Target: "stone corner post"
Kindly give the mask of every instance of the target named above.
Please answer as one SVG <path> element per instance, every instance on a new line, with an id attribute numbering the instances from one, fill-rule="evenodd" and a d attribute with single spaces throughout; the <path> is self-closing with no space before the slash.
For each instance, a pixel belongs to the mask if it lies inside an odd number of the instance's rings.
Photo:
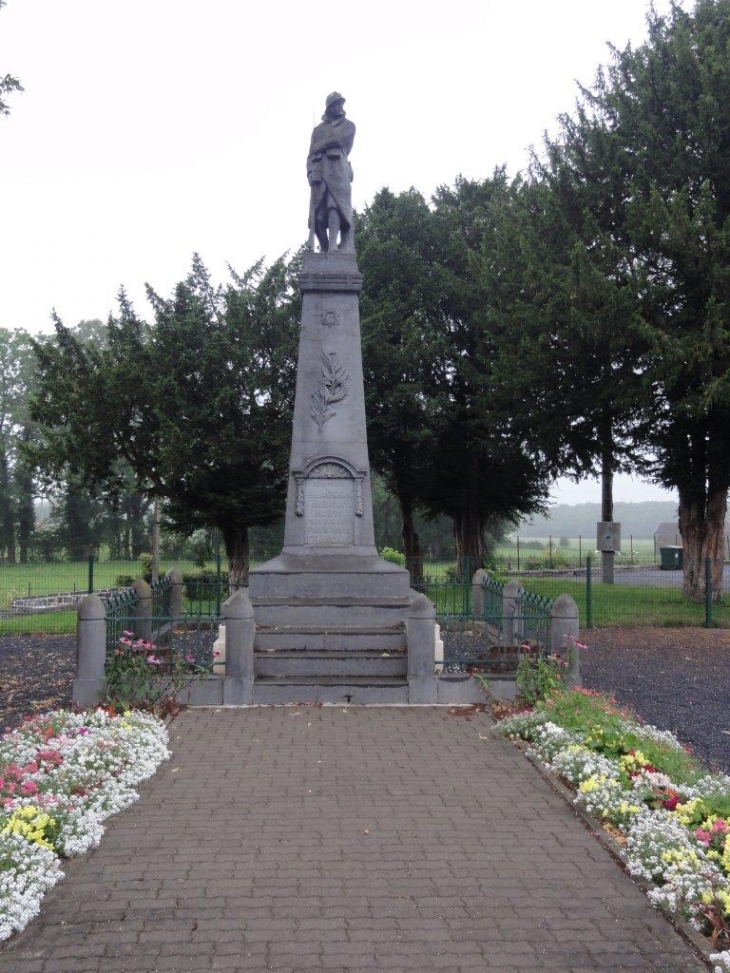
<path id="1" fill-rule="evenodd" d="M 226 673 L 223 686 L 223 703 L 230 705 L 253 705 L 254 657 L 253 651 L 255 627 L 253 608 L 246 589 L 240 589 L 226 601 L 225 608 L 226 650 Z"/>
<path id="2" fill-rule="evenodd" d="M 578 650 L 571 644 L 572 640 L 579 640 L 579 614 L 577 604 L 569 594 L 561 594 L 554 600 L 551 612 L 549 647 L 551 654 L 562 656 L 568 655 L 568 665 L 564 683 L 566 687 L 570 688 L 582 685 Z"/>
<path id="3" fill-rule="evenodd" d="M 437 683 L 435 673 L 436 627 L 436 609 L 425 595 L 419 593 L 411 603 L 409 613 L 406 619 L 406 633 L 408 685 L 408 695 L 409 703 L 431 704 L 437 702 Z"/>
<path id="4" fill-rule="evenodd" d="M 484 616 L 485 609 L 484 586 L 488 579 L 488 574 L 484 569 L 480 568 L 474 574 L 471 580 L 471 589 L 472 611 L 475 618 L 480 618 Z"/>
<path id="5" fill-rule="evenodd" d="M 80 706 L 94 706 L 100 703 L 105 691 L 106 638 L 106 608 L 98 595 L 90 594 L 83 599 L 77 608 L 77 637 L 76 674 L 73 681 L 72 700 Z"/>
<path id="6" fill-rule="evenodd" d="M 521 604 L 525 589 L 519 581 L 513 580 L 504 585 L 502 600 L 503 628 L 505 645 L 514 645 L 521 641 L 522 622 L 515 617 L 520 615 L 521 609 Z"/>
<path id="7" fill-rule="evenodd" d="M 169 581 L 171 586 L 170 607 L 170 616 L 174 619 L 182 618 L 183 588 L 183 579 L 180 571 L 173 568 L 167 572 L 166 577 Z"/>
<path id="8" fill-rule="evenodd" d="M 142 579 L 138 579 L 132 585 L 136 598 L 136 603 L 134 612 L 135 618 L 134 629 L 136 638 L 151 641 L 152 637 L 152 593 L 150 585 Z"/>

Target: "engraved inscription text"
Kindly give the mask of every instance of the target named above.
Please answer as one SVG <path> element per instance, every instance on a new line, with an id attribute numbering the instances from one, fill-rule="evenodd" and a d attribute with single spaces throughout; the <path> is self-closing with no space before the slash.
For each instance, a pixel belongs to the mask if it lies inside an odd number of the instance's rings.
<path id="1" fill-rule="evenodd" d="M 338 479 L 307 479 L 305 483 L 305 506 L 306 544 L 318 546 L 345 546 L 353 543 L 354 512 L 353 481 Z"/>

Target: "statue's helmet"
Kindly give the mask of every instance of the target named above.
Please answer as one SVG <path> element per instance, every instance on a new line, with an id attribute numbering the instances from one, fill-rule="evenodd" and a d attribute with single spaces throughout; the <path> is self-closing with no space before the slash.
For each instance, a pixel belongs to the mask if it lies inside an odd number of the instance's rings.
<path id="1" fill-rule="evenodd" d="M 329 109 L 331 105 L 337 102 L 345 103 L 345 99 L 338 91 L 334 91 L 328 95 L 326 99 L 326 109 Z"/>

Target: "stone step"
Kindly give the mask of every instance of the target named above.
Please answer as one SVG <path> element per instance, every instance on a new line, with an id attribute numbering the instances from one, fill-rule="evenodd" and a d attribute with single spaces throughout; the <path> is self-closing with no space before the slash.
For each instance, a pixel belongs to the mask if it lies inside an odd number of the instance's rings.
<path id="1" fill-rule="evenodd" d="M 376 558 L 346 556 L 300 557 L 282 556 L 251 570 L 249 578 L 249 594 L 254 605 L 267 598 L 305 598 L 326 601 L 333 598 L 359 598 L 363 599 L 408 598 L 410 589 L 410 576 L 405 570 Z"/>
<path id="2" fill-rule="evenodd" d="M 370 678 L 374 676 L 405 676 L 407 672 L 407 657 L 405 653 L 347 652 L 325 651 L 327 652 L 281 651 L 279 652 L 256 652 L 254 656 L 254 671 L 257 679 L 264 676 L 283 677 L 338 677 L 347 676 L 352 679 Z"/>
<path id="3" fill-rule="evenodd" d="M 374 652 L 397 651 L 405 649 L 405 628 L 403 624 L 395 626 L 303 626 L 299 625 L 257 626 L 255 634 L 254 645 L 256 651 L 267 650 L 350 651 L 369 650 Z"/>
<path id="4" fill-rule="evenodd" d="M 320 703 L 361 705 L 366 704 L 406 704 L 408 700 L 408 685 L 406 680 L 401 678 L 373 676 L 365 679 L 346 677 L 310 678 L 298 677 L 289 679 L 278 677 L 264 677 L 255 679 L 253 689 L 253 703 L 265 705 L 292 703 Z"/>
<path id="5" fill-rule="evenodd" d="M 410 599 L 401 597 L 391 598 L 358 598 L 352 596 L 346 597 L 290 598 L 259 598 L 253 604 L 257 626 L 272 627 L 287 625 L 329 627 L 333 626 L 350 627 L 363 625 L 370 627 L 399 625 L 408 614 Z"/>

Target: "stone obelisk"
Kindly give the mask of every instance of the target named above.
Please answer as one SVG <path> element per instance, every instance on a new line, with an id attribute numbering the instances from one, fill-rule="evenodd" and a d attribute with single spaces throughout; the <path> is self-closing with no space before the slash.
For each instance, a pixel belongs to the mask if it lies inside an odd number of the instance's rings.
<path id="1" fill-rule="evenodd" d="M 359 309 L 362 278 L 356 263 L 350 193 L 351 171 L 348 159 L 356 128 L 345 116 L 342 95 L 331 93 L 322 123 L 314 129 L 307 165 L 310 187 L 310 248 L 317 239 L 321 250 L 306 253 L 300 279 L 302 313 L 284 543 L 281 555 L 251 571 L 249 591 L 256 623 L 255 662 L 259 701 L 301 701 L 309 682 L 314 696 L 324 701 L 408 701 L 406 624 L 416 594 L 410 588 L 408 571 L 378 558 L 374 540 L 370 472 L 366 433 Z"/>

